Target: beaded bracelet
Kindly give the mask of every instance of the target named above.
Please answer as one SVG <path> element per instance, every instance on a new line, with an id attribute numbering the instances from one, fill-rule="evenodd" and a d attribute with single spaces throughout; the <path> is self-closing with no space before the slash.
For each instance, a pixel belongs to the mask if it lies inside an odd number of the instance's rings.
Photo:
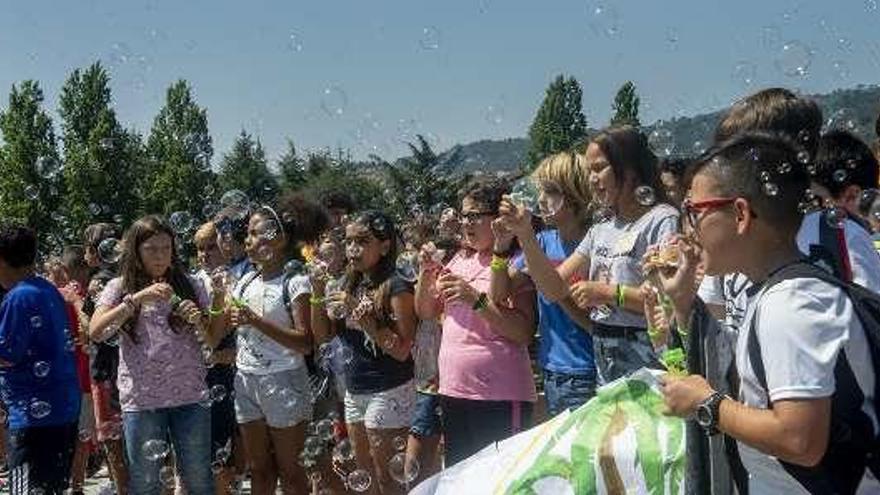
<path id="1" fill-rule="evenodd" d="M 474 303 L 472 307 L 473 310 L 478 312 L 484 309 L 488 306 L 488 297 L 485 292 L 481 292 L 478 297 Z"/>

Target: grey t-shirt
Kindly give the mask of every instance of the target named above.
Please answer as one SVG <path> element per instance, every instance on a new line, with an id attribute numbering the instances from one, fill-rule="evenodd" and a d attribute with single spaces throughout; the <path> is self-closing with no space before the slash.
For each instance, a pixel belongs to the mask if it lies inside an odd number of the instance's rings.
<path id="1" fill-rule="evenodd" d="M 642 272 L 642 258 L 649 246 L 662 243 L 678 231 L 678 222 L 679 212 L 671 206 L 664 204 L 658 204 L 638 219 L 631 222 L 626 222 L 616 217 L 592 226 L 576 251 L 589 259 L 589 280 L 626 285 L 632 287 L 641 285 L 644 280 Z M 646 321 L 642 312 L 635 313 L 611 306 L 610 312 L 593 312 L 594 318 L 599 323 L 618 326 L 646 327 Z M 597 318 L 598 313 L 603 313 L 601 319 Z"/>

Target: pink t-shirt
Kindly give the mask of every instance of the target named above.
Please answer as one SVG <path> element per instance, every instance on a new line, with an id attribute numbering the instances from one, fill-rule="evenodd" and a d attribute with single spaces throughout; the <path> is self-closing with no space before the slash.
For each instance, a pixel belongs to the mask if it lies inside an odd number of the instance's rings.
<path id="1" fill-rule="evenodd" d="M 181 406 L 201 402 L 206 396 L 206 371 L 199 343 L 192 327 L 181 327 L 175 333 L 168 324 L 168 317 L 172 309 L 169 302 L 147 304 L 141 307 L 138 319 L 133 329 L 137 342 L 128 336 L 119 335 L 120 357 L 117 382 L 122 410 L 128 412 Z M 100 296 L 98 306 L 114 307 L 123 300 L 122 279 L 118 277 L 108 282 Z M 208 308 L 210 303 L 203 285 L 197 278 L 189 277 L 198 298 L 197 304 L 202 308 Z"/>
<path id="2" fill-rule="evenodd" d="M 519 345 L 498 334 L 466 303 L 454 302 L 446 305 L 438 360 L 439 374 L 439 393 L 448 396 L 474 400 L 513 401 L 523 401 L 532 402 L 536 400 L 536 389 L 526 346 Z M 492 255 L 467 254 L 462 250 L 445 266 L 449 271 L 461 277 L 481 292 L 489 292 L 491 274 L 489 264 Z"/>

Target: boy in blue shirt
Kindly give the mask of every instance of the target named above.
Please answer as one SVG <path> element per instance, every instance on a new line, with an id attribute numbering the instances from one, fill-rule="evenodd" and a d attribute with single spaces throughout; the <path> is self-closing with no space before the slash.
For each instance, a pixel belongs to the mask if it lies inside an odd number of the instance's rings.
<path id="1" fill-rule="evenodd" d="M 13 223 L 0 224 L 0 283 L 8 292 L 0 306 L 0 394 L 8 412 L 7 461 L 10 472 L 10 493 L 28 493 L 39 490 L 46 494 L 60 494 L 67 486 L 77 434 L 80 394 L 74 363 L 73 345 L 68 334 L 68 319 L 63 299 L 55 287 L 35 274 L 36 236 L 28 227 Z"/>

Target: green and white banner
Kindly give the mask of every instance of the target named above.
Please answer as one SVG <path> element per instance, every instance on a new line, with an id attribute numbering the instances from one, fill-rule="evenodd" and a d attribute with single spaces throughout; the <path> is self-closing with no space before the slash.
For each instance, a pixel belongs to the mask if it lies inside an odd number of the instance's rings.
<path id="1" fill-rule="evenodd" d="M 475 493 L 504 495 L 535 494 L 559 495 L 574 494 L 639 494 L 676 495 L 684 493 L 685 453 L 685 425 L 682 419 L 662 415 L 663 403 L 656 377 L 663 372 L 643 369 L 628 376 L 601 387 L 594 398 L 577 410 L 563 413 L 542 424 L 496 444 L 488 446 L 472 457 L 424 482 L 411 492 L 418 495 Z"/>

